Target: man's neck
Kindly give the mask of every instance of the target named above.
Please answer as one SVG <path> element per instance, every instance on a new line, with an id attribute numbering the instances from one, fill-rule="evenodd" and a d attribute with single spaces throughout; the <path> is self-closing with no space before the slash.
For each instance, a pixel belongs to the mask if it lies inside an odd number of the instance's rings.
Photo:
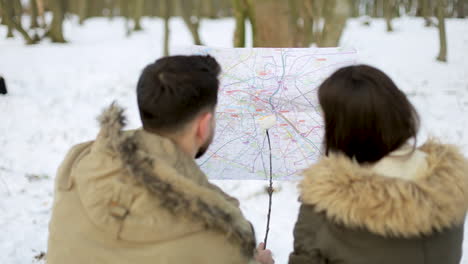
<path id="1" fill-rule="evenodd" d="M 190 157 L 195 158 L 197 152 L 197 148 L 193 145 L 193 140 L 181 133 L 170 134 L 168 133 L 159 133 L 154 131 L 150 131 L 146 130 L 147 132 L 155 134 L 159 136 L 167 138 L 171 140 L 179 149 Z"/>

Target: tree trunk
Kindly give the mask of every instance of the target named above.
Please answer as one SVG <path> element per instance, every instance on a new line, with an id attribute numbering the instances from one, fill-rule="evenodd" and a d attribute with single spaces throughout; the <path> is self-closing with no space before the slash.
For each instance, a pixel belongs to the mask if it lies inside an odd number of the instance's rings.
<path id="1" fill-rule="evenodd" d="M 134 0 L 134 12 L 133 16 L 134 20 L 134 31 L 139 31 L 143 30 L 142 26 L 141 25 L 141 18 L 143 14 L 144 10 L 144 0 Z"/>
<path id="2" fill-rule="evenodd" d="M 3 24 L 7 26 L 7 34 L 6 38 L 12 38 L 14 37 L 13 30 L 13 23 L 12 19 L 14 15 L 13 8 L 6 5 L 11 5 L 11 2 L 7 2 L 4 0 L 0 0 L 0 10 L 2 17 L 2 24 Z"/>
<path id="3" fill-rule="evenodd" d="M 457 18 L 465 18 L 466 14 L 465 16 L 465 4 L 466 0 L 458 0 L 457 3 Z"/>
<path id="4" fill-rule="evenodd" d="M 46 28 L 46 22 L 44 13 L 44 0 L 36 0 L 38 15 L 41 19 L 41 26 L 42 28 Z"/>
<path id="5" fill-rule="evenodd" d="M 317 45 L 321 42 L 322 34 L 322 29 L 321 25 L 323 20 L 323 13 L 325 2 L 325 0 L 310 0 L 311 3 L 309 7 L 313 21 L 314 21 L 313 26 L 313 40 Z"/>
<path id="6" fill-rule="evenodd" d="M 360 0 L 348 0 L 351 1 L 352 14 L 350 15 L 353 17 L 359 17 L 360 13 Z"/>
<path id="7" fill-rule="evenodd" d="M 30 27 L 31 29 L 40 27 L 39 26 L 38 19 L 38 8 L 36 0 L 30 0 L 30 6 L 31 22 Z"/>
<path id="8" fill-rule="evenodd" d="M 304 2 L 304 7 L 301 11 L 301 16 L 303 17 L 304 21 L 304 33 L 305 47 L 309 47 L 313 42 L 314 22 L 314 18 L 312 1 L 311 0 L 307 0 L 305 1 Z"/>
<path id="9" fill-rule="evenodd" d="M 169 54 L 169 42 L 170 32 L 170 28 L 169 23 L 170 25 L 170 19 L 172 11 L 172 1 L 170 0 L 163 0 L 162 2 L 164 6 L 163 7 L 164 28 L 164 56 L 168 56 Z"/>
<path id="10" fill-rule="evenodd" d="M 350 15 L 350 5 L 349 1 L 326 0 L 324 8 L 324 19 L 325 21 L 323 30 L 322 35 L 318 44 L 321 47 L 334 47 L 338 46 L 341 36 L 346 25 L 346 21 Z"/>
<path id="11" fill-rule="evenodd" d="M 385 0 L 384 3 L 384 13 L 386 22 L 387 32 L 393 32 L 392 21 L 394 8 L 394 0 Z"/>
<path id="12" fill-rule="evenodd" d="M 437 57 L 437 61 L 447 62 L 447 42 L 445 24 L 445 5 L 444 0 L 437 0 L 437 9 L 436 9 L 438 21 L 439 36 L 440 42 L 440 49 L 439 54 Z"/>
<path id="13" fill-rule="evenodd" d="M 421 9 L 422 11 L 421 15 L 423 16 L 425 21 L 425 25 L 426 27 L 430 27 L 432 24 L 430 17 L 430 0 L 420 0 L 422 5 Z"/>
<path id="14" fill-rule="evenodd" d="M 413 0 L 406 0 L 404 4 L 405 12 L 406 14 L 410 14 L 412 12 L 413 4 Z"/>
<path id="15" fill-rule="evenodd" d="M 292 32 L 293 41 L 291 47 L 302 47 L 304 44 L 304 30 L 303 26 L 304 23 L 302 17 L 300 17 L 300 13 L 301 5 L 304 2 L 301 0 L 289 0 L 289 21 Z"/>
<path id="16" fill-rule="evenodd" d="M 255 29 L 254 46 L 261 47 L 292 47 L 294 38 L 293 34 L 294 30 L 290 22 L 289 13 L 290 12 L 288 0 L 258 0 L 250 2 L 253 3 L 255 22 L 253 26 Z"/>
<path id="17" fill-rule="evenodd" d="M 389 1 L 387 0 L 372 0 L 374 1 L 373 16 L 374 17 L 382 17 L 383 15 L 383 8 L 384 2 Z"/>
<path id="18" fill-rule="evenodd" d="M 79 0 L 78 5 L 79 24 L 82 25 L 83 25 L 84 21 L 88 18 L 89 14 L 90 4 L 90 0 Z"/>
<path id="19" fill-rule="evenodd" d="M 47 35 L 51 38 L 52 42 L 59 43 L 65 43 L 66 41 L 63 35 L 63 23 L 65 15 L 65 0 L 50 0 L 49 2 L 53 15 L 53 17 L 50 29 Z"/>
<path id="20" fill-rule="evenodd" d="M 10 29 L 11 26 L 11 33 L 9 29 L 7 37 L 10 37 L 10 32 L 12 36 L 13 30 L 14 28 L 22 35 L 25 40 L 27 44 L 34 44 L 37 42 L 32 39 L 22 26 L 21 19 L 22 6 L 19 0 L 16 1 L 0 0 L 0 9 L 3 10 L 4 18 Z M 14 10 L 18 8 L 20 10 Z"/>
<path id="21" fill-rule="evenodd" d="M 182 15 L 184 22 L 189 30 L 191 34 L 194 41 L 195 45 L 202 45 L 199 34 L 199 21 L 200 17 L 199 14 L 199 10 L 198 8 L 201 4 L 199 0 L 180 0 L 179 3 L 180 11 Z"/>
<path id="22" fill-rule="evenodd" d="M 247 3 L 243 0 L 232 0 L 233 11 L 234 13 L 236 24 L 234 35 L 234 47 L 245 47 L 245 22 L 247 15 L 247 7 L 248 9 Z"/>

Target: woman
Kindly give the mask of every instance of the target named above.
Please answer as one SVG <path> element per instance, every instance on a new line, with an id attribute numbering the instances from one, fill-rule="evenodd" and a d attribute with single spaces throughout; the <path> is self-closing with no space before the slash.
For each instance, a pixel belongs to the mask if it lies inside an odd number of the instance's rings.
<path id="1" fill-rule="evenodd" d="M 352 264 L 452 264 L 459 263 L 462 255 L 463 228 L 465 215 L 468 205 L 468 162 L 455 146 L 445 145 L 430 141 L 419 148 L 415 147 L 419 121 L 416 111 L 406 97 L 384 73 L 372 67 L 360 65 L 341 69 L 328 78 L 319 88 L 319 101 L 323 111 L 325 124 L 325 157 L 306 171 L 300 186 L 300 200 L 302 204 L 294 232 L 294 252 L 290 255 L 289 264 L 322 264 L 329 263 Z"/>

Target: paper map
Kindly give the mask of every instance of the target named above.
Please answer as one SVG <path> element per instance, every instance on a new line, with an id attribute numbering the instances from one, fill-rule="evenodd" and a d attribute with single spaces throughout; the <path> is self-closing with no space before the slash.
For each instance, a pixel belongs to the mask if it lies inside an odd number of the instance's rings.
<path id="1" fill-rule="evenodd" d="M 222 49 L 199 46 L 178 49 L 177 54 L 209 54 L 216 58 L 222 67 L 221 80 L 216 117 L 217 125 L 215 139 L 206 154 L 198 162 L 204 172 L 212 179 L 267 179 L 269 175 L 269 152 L 265 129 L 260 128 L 259 119 L 272 115 L 276 117 L 276 123 L 269 131 L 271 140 L 273 163 L 273 176 L 275 180 L 289 180 L 299 178 L 302 170 L 314 163 L 320 157 L 322 150 L 323 124 L 317 97 L 317 89 L 323 80 L 339 68 L 356 63 L 356 50 L 336 48 L 309 48 L 305 49 L 281 48 L 231 48 Z"/>

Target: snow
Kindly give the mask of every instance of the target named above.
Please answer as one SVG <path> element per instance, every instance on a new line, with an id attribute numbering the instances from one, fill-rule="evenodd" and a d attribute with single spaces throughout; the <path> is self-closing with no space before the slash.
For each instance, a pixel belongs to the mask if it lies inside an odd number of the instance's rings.
<path id="1" fill-rule="evenodd" d="M 70 44 L 54 44 L 45 42 L 35 46 L 25 46 L 21 37 L 5 41 L 6 28 L 0 26 L 0 73 L 6 79 L 10 94 L 0 97 L 0 239 L 0 251 L 3 263 L 36 263 L 34 257 L 47 248 L 47 228 L 53 196 L 53 182 L 57 168 L 67 150 L 74 144 L 94 138 L 98 130 L 96 117 L 105 106 L 115 99 L 126 107 L 129 118 L 129 128 L 139 127 L 139 121 L 134 90 L 139 73 L 145 65 L 160 57 L 162 52 L 163 28 L 162 21 L 158 19 L 143 19 L 144 31 L 125 38 L 125 28 L 123 19 L 91 19 L 81 28 L 74 18 L 65 24 L 65 34 Z M 342 46 L 357 48 L 361 62 L 377 66 L 390 75 L 416 106 L 421 116 L 422 124 L 418 142 L 422 143 L 428 136 L 436 136 L 447 142 L 458 144 L 468 156 L 468 87 L 468 20 L 452 19 L 447 20 L 448 48 L 448 64 L 435 62 L 438 51 L 438 31 L 434 28 L 424 28 L 424 20 L 416 18 L 402 18 L 394 21 L 395 32 L 386 34 L 384 20 L 373 20 L 370 27 L 362 26 L 358 19 L 350 21 L 342 40 Z M 275 253 L 276 263 L 286 263 L 293 244 L 292 230 L 298 213 L 296 182 L 275 182 L 272 219 L 268 247 Z M 216 181 L 225 191 L 241 199 L 241 207 L 247 217 L 255 225 L 258 241 L 262 240 L 265 232 L 267 207 L 266 182 L 258 181 Z M 220 47 L 232 47 L 233 19 L 216 20 L 203 20 L 201 26 L 201 37 L 205 44 Z M 179 18 L 171 21 L 171 46 L 190 45 L 192 41 L 189 32 Z M 463 263 L 468 263 L 468 258 L 464 258 Z M 463 246 L 468 251 L 468 243 Z"/>

